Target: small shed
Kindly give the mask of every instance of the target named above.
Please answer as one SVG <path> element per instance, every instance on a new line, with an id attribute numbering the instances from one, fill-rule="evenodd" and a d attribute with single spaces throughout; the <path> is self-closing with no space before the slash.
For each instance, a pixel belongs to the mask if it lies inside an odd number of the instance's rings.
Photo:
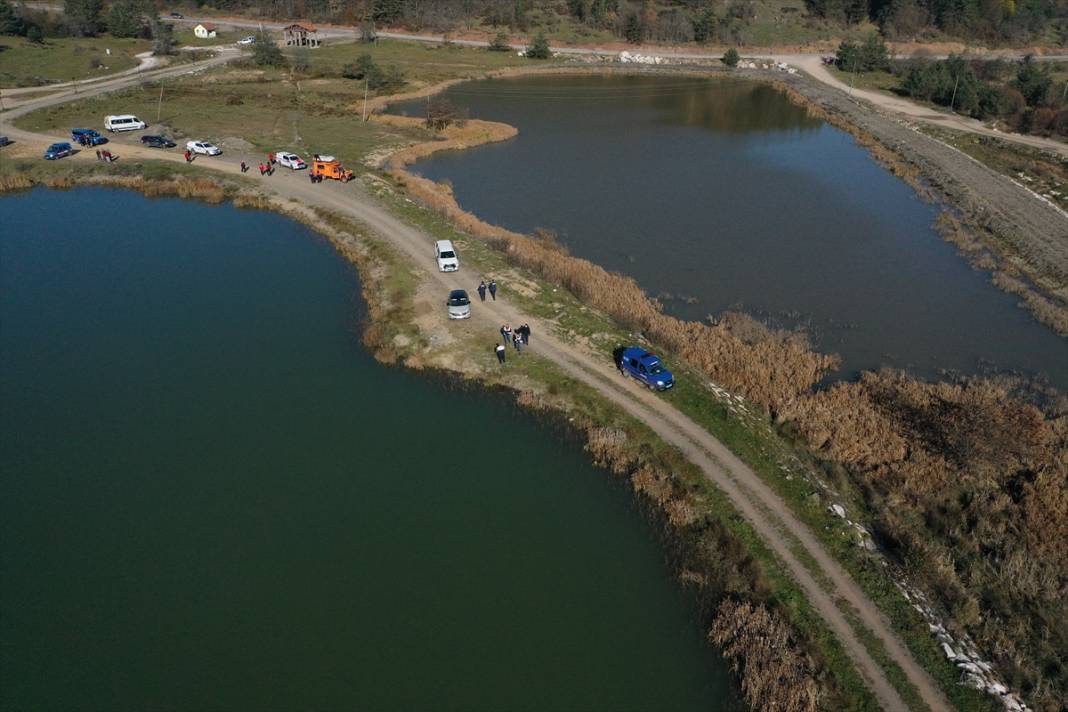
<path id="1" fill-rule="evenodd" d="M 204 39 L 215 38 L 217 34 L 217 26 L 213 23 L 206 23 L 208 22 L 199 24 L 194 27 L 194 34 L 197 38 Z"/>
<path id="2" fill-rule="evenodd" d="M 320 47 L 320 40 L 316 26 L 305 23 L 295 23 L 283 29 L 285 45 L 299 47 Z"/>

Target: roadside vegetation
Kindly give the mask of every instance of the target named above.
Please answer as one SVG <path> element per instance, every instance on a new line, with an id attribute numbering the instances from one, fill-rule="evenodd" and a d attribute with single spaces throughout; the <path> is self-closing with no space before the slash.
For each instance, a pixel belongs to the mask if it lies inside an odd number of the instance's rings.
<path id="1" fill-rule="evenodd" d="M 862 43 L 847 41 L 840 44 L 835 57 L 835 65 L 841 79 L 851 85 L 891 92 L 914 100 L 995 124 L 1005 130 L 1036 135 L 1068 137 L 1068 76 L 1061 65 L 1040 62 L 1028 55 L 1021 62 L 998 59 L 971 59 L 963 55 L 953 55 L 939 60 L 918 56 L 907 59 L 891 59 L 887 46 L 877 34 L 870 34 Z"/>

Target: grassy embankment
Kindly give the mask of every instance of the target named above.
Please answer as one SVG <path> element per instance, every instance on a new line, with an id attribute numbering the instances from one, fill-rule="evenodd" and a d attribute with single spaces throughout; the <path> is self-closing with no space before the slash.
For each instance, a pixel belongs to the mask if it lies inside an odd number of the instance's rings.
<path id="1" fill-rule="evenodd" d="M 150 48 L 149 41 L 137 39 L 118 39 L 105 36 L 89 38 L 50 38 L 39 44 L 31 42 L 21 37 L 1 36 L 0 41 L 0 88 L 29 87 L 101 77 L 137 66 L 138 62 L 135 55 Z M 106 49 L 111 49 L 111 56 L 107 54 Z"/>
<path id="2" fill-rule="evenodd" d="M 951 418 L 920 423 L 922 432 L 900 433 L 933 408 L 951 414 L 976 407 L 981 420 L 1010 400 L 1003 393 L 976 405 L 962 400 L 961 392 L 918 391 L 925 400 L 904 410 L 893 400 L 917 393 L 915 384 L 875 380 L 836 388 L 831 395 L 809 396 L 812 380 L 823 368 L 821 359 L 773 335 L 749 349 L 730 322 L 695 351 L 677 343 L 681 337 L 689 342 L 690 332 L 659 321 L 636 286 L 585 269 L 572 271 L 573 262 L 549 244 L 547 250 L 512 250 L 505 241 L 483 243 L 456 232 L 436 213 L 418 208 L 394 195 L 391 199 L 407 219 L 424 222 L 432 233 L 459 239 L 465 254 L 481 250 L 501 261 L 504 255 L 490 247 L 507 248 L 510 258 L 546 278 L 567 285 L 582 301 L 570 310 L 560 308 L 556 292 L 541 307 L 560 320 L 565 333 L 592 340 L 602 351 L 630 338 L 619 327 L 570 325 L 571 313 L 586 321 L 597 314 L 585 305 L 594 304 L 633 327 L 659 337 L 683 360 L 696 364 L 670 398 L 705 425 L 786 494 L 791 503 L 846 562 L 871 595 L 889 611 L 920 658 L 926 662 L 964 709 L 981 704 L 978 695 L 956 684 L 959 673 L 941 657 L 922 624 L 890 583 L 884 570 L 853 543 L 852 532 L 824 514 L 825 501 L 804 472 L 831 472 L 836 488 L 843 490 L 850 512 L 860 512 L 896 544 L 900 563 L 917 583 L 929 575 L 947 590 L 935 597 L 949 609 L 969 614 L 979 595 L 993 603 L 989 622 L 995 633 L 1001 620 L 1032 620 L 1035 604 L 1050 598 L 1046 587 L 1038 597 L 1027 591 L 1048 572 L 1049 553 L 1039 557 L 1040 570 L 1025 573 L 1015 591 L 1011 581 L 1005 585 L 1009 599 L 986 595 L 983 590 L 997 584 L 986 571 L 990 557 L 973 542 L 953 542 L 945 531 L 922 519 L 965 498 L 977 513 L 983 512 L 982 501 L 1006 486 L 1012 463 L 998 462 L 991 471 L 989 453 L 964 453 L 963 461 L 944 466 L 929 459 L 945 450 L 946 427 L 957 427 Z M 1015 626 L 1007 639 L 981 638 L 984 644 L 1002 644 L 1010 670 L 1019 673 L 1016 682 L 1027 688 L 1058 646 L 1055 611 L 1045 615 L 1031 635 Z M 685 382 L 699 383 L 705 373 L 749 398 L 746 419 L 739 420 L 737 407 L 719 402 L 700 389 L 687 399 Z M 1023 485 L 1017 505 L 1000 513 L 999 520 L 1027 524 L 1028 508 L 1056 502 L 1057 488 L 1048 489 L 1049 478 L 1036 498 Z M 1024 544 L 1016 531 L 981 532 L 1000 551 Z M 1006 425 L 995 418 L 990 422 L 966 423 L 965 437 L 982 440 L 994 425 Z M 903 440 L 924 461 L 918 472 L 895 451 Z M 349 120 L 360 131 L 379 130 L 387 140 L 403 138 L 391 127 L 371 127 Z M 930 478 L 960 478 L 954 486 L 931 491 Z M 1040 440 L 1059 437 L 1039 420 Z M 831 655 L 823 659 L 830 674 L 842 674 Z M 993 476 L 978 480 L 969 473 L 975 464 Z M 863 453 L 880 455 L 869 462 L 848 448 L 859 444 Z M 271 102 L 259 97 L 255 106 L 272 116 Z M 1038 471 L 1057 474 L 1056 467 L 1037 462 Z M 790 618 L 798 631 L 805 631 L 803 616 Z M 902 412 L 912 412 L 912 422 L 894 422 Z M 779 433 L 763 413 L 776 412 Z M 915 475 L 896 492 L 902 473 Z M 802 470 L 783 470 L 783 462 L 796 463 Z M 248 80 L 233 79 L 234 92 Z M 960 515 L 974 528 L 971 512 Z M 780 436 L 784 433 L 797 442 L 794 447 Z M 649 321 L 637 324 L 635 314 Z M 960 571 L 945 568 L 946 560 Z M 1034 422 L 1034 412 L 1022 412 Z M 926 549 L 924 537 L 934 539 Z"/>

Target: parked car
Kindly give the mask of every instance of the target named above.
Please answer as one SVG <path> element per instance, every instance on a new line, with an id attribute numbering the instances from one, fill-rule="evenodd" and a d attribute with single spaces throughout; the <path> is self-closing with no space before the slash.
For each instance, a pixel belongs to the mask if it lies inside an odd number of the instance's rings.
<path id="1" fill-rule="evenodd" d="M 61 143 L 55 143 L 49 146 L 44 155 L 44 160 L 54 160 L 73 155 L 74 151 L 70 143 L 63 142 Z"/>
<path id="2" fill-rule="evenodd" d="M 639 347 L 626 347 L 622 352 L 617 365 L 624 376 L 633 378 L 644 384 L 653 390 L 663 391 L 672 388 L 675 384 L 675 380 L 671 372 L 664 368 L 662 363 L 657 356 Z"/>
<path id="3" fill-rule="evenodd" d="M 470 300 L 466 291 L 461 289 L 450 291 L 447 305 L 448 315 L 450 319 L 465 319 L 471 317 Z"/>
<path id="4" fill-rule="evenodd" d="M 212 143 L 205 141 L 194 141 L 188 141 L 185 147 L 193 153 L 211 156 L 221 155 L 222 151 Z"/>
<path id="5" fill-rule="evenodd" d="M 278 152 L 275 157 L 278 164 L 284 167 L 288 167 L 292 170 L 299 170 L 306 169 L 307 165 L 305 161 L 297 155 L 292 152 Z"/>
<path id="6" fill-rule="evenodd" d="M 447 240 L 440 240 L 435 242 L 435 252 L 438 266 L 440 271 L 445 272 L 453 272 L 459 269 L 459 261 L 451 241 Z"/>
<path id="7" fill-rule="evenodd" d="M 161 135 L 146 135 L 141 137 L 141 141 L 146 147 L 159 148 L 172 148 L 176 146 L 176 143 L 165 136 Z"/>
<path id="8" fill-rule="evenodd" d="M 0 135 L 0 147 L 7 146 L 13 142 L 5 135 Z"/>
<path id="9" fill-rule="evenodd" d="M 117 131 L 140 130 L 147 128 L 147 123 L 132 115 L 110 115 L 105 117 L 105 122 L 104 124 L 106 129 L 113 132 Z"/>
<path id="10" fill-rule="evenodd" d="M 95 146 L 107 143 L 108 139 L 92 129 L 75 128 L 71 130 L 71 137 L 74 142 L 83 145 L 90 146 Z"/>
<path id="11" fill-rule="evenodd" d="M 169 16 L 173 19 L 184 19 L 184 15 L 178 12 L 171 12 Z"/>
<path id="12" fill-rule="evenodd" d="M 256 43 L 256 38 L 253 34 L 245 37 L 240 40 L 238 40 L 236 44 L 241 45 L 252 45 Z"/>

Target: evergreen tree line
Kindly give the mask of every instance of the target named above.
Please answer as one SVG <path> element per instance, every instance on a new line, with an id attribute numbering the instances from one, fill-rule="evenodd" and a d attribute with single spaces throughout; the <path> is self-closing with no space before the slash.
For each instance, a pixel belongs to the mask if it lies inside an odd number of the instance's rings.
<path id="1" fill-rule="evenodd" d="M 0 35 L 23 36 L 34 42 L 44 42 L 46 38 L 94 36 L 105 31 L 118 38 L 143 38 L 153 40 L 153 48 L 156 54 L 169 54 L 173 47 L 172 31 L 169 24 L 161 22 L 155 5 L 149 0 L 114 0 L 105 8 L 103 0 L 65 0 L 63 15 L 28 8 L 23 5 L 16 6 L 7 0 L 0 0 Z"/>
<path id="2" fill-rule="evenodd" d="M 836 64 L 841 71 L 852 73 L 888 71 L 897 76 L 900 82 L 900 92 L 920 101 L 928 101 L 980 120 L 999 119 L 1012 130 L 1028 133 L 1068 135 L 1068 86 L 1064 83 L 1055 84 L 1049 70 L 1030 56 L 1019 62 L 1000 60 L 974 60 L 958 55 L 952 55 L 942 61 L 919 58 L 892 60 L 886 45 L 878 34 L 872 33 L 862 42 L 843 41 L 837 50 Z"/>

